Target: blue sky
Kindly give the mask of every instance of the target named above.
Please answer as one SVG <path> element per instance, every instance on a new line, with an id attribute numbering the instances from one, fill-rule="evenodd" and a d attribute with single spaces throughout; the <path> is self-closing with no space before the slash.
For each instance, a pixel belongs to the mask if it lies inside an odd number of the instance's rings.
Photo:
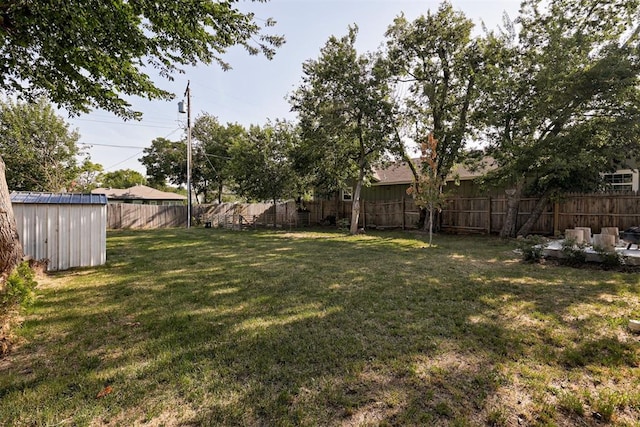
<path id="1" fill-rule="evenodd" d="M 268 32 L 284 35 L 287 41 L 278 51 L 274 59 L 270 61 L 260 56 L 250 56 L 240 48 L 231 49 L 223 58 L 234 68 L 225 72 L 215 65 L 187 68 L 185 74 L 176 75 L 173 82 L 158 78 L 159 86 L 176 94 L 176 100 L 168 102 L 132 99 L 133 107 L 145 114 L 141 122 L 125 122 L 108 112 L 97 110 L 90 114 L 67 120 L 73 128 L 77 128 L 81 135 L 80 144 L 86 144 L 92 161 L 103 165 L 106 170 L 133 169 L 145 174 L 145 169 L 139 161 L 144 147 L 149 147 L 154 138 L 163 137 L 178 141 L 183 136 L 186 123 L 186 115 L 178 113 L 178 104 L 189 80 L 192 94 L 192 118 L 204 112 L 217 116 L 222 123 L 237 122 L 246 126 L 265 123 L 269 119 L 283 118 L 294 119 L 286 96 L 301 83 L 303 61 L 318 58 L 320 49 L 331 35 L 341 36 L 346 34 L 348 26 L 356 23 L 359 28 L 357 47 L 360 53 L 376 50 L 385 40 L 384 33 L 395 17 L 402 13 L 411 20 L 431 10 L 436 11 L 441 2 L 434 0 L 272 0 L 266 3 L 240 2 L 240 8 L 254 12 L 259 19 L 274 18 L 278 24 Z M 505 11 L 513 20 L 518 14 L 519 0 L 452 0 L 454 8 L 463 12 L 476 23 L 476 31 L 481 32 L 480 23 L 484 22 L 488 28 L 494 28 L 502 22 L 502 16 Z"/>

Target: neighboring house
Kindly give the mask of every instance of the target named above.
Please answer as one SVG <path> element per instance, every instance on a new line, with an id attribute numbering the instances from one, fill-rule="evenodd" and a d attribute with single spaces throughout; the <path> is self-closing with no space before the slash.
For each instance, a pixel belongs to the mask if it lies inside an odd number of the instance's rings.
<path id="1" fill-rule="evenodd" d="M 92 194 L 105 194 L 109 203 L 122 203 L 137 204 L 160 205 L 184 205 L 188 197 L 174 193 L 161 191 L 147 186 L 139 184 L 127 189 L 99 188 L 92 190 Z"/>
<path id="2" fill-rule="evenodd" d="M 361 198 L 368 201 L 400 200 L 407 195 L 406 191 L 413 182 L 414 177 L 408 164 L 404 161 L 394 163 L 374 170 L 371 185 L 363 188 Z M 456 166 L 447 178 L 444 190 L 448 194 L 465 197 L 479 197 L 504 195 L 503 190 L 496 188 L 488 189 L 480 186 L 476 180 L 497 167 L 494 158 L 486 157 L 482 162 L 483 166 L 471 169 L 464 165 L 460 164 Z M 638 169 L 620 169 L 613 173 L 604 173 L 603 177 L 608 191 L 621 192 L 638 192 L 640 188 L 640 174 Z M 352 186 L 340 192 L 341 201 L 351 201 Z"/>
<path id="3" fill-rule="evenodd" d="M 414 176 L 408 164 L 404 161 L 393 163 L 386 167 L 374 169 L 371 185 L 363 188 L 361 198 L 368 201 L 397 200 L 408 197 L 406 191 L 413 182 Z M 450 174 L 446 181 L 445 192 L 467 196 L 479 196 L 482 189 L 473 181 L 496 167 L 493 158 L 486 158 L 483 162 L 483 166 L 473 170 L 461 164 L 456 166 Z M 341 192 L 340 198 L 344 201 L 351 201 L 351 187 Z"/>
<path id="4" fill-rule="evenodd" d="M 639 169 L 620 169 L 613 173 L 607 173 L 603 174 L 603 178 L 609 190 L 616 192 L 638 192 L 640 188 Z"/>

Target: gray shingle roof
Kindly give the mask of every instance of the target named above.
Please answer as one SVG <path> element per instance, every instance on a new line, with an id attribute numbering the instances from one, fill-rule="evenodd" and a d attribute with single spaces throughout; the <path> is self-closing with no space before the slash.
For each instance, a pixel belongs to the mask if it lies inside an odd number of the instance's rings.
<path id="1" fill-rule="evenodd" d="M 99 188 L 92 190 L 92 194 L 103 194 L 112 199 L 129 199 L 152 200 L 186 200 L 188 197 L 170 192 L 165 192 L 143 185 L 137 185 L 126 189 L 106 188 Z"/>

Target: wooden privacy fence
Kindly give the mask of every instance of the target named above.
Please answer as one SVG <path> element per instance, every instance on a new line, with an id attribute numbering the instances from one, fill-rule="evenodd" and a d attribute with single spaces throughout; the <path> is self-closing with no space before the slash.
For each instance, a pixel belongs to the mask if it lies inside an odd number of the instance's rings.
<path id="1" fill-rule="evenodd" d="M 221 227 L 233 229 L 253 228 L 262 227 L 276 227 L 304 225 L 298 215 L 295 203 L 291 201 L 276 204 L 270 203 L 227 203 L 212 205 L 199 205 L 195 210 L 195 215 L 199 223 L 203 223 L 213 227 Z"/>
<path id="2" fill-rule="evenodd" d="M 231 228 L 240 228 L 264 226 L 301 226 L 310 224 L 308 213 L 298 214 L 294 201 L 276 204 L 264 203 L 247 204 L 237 203 L 228 203 L 213 205 L 196 205 L 192 206 L 193 225 L 200 225 L 210 221 L 212 226 L 216 226 Z M 108 205 L 107 214 L 107 229 L 141 229 L 186 227 L 187 221 L 187 206 L 171 206 L 131 204 L 118 203 Z"/>
<path id="3" fill-rule="evenodd" d="M 565 197 L 561 201 L 548 203 L 532 230 L 534 234 L 550 234 L 562 233 L 566 229 L 578 227 L 590 227 L 594 233 L 599 233 L 602 227 L 617 227 L 622 230 L 632 226 L 640 225 L 640 196 L 635 194 L 572 194 Z M 506 215 L 507 202 L 506 197 L 482 197 L 478 198 L 454 198 L 448 201 L 447 206 L 443 211 L 441 217 L 441 229 L 452 231 L 498 233 L 502 228 Z M 527 219 L 539 199 L 526 198 L 521 200 L 518 212 L 517 228 L 520 228 Z"/>
<path id="4" fill-rule="evenodd" d="M 116 203 L 107 205 L 107 229 L 142 229 L 159 228 L 186 227 L 187 221 L 187 206 L 170 206 Z"/>
<path id="5" fill-rule="evenodd" d="M 352 202 L 337 200 L 319 200 L 304 203 L 305 211 L 299 212 L 294 202 L 270 203 L 227 203 L 212 205 L 194 205 L 192 211 L 195 226 L 208 223 L 212 226 L 237 229 L 263 227 L 300 227 L 323 224 L 333 224 L 342 217 L 350 219 Z M 548 204 L 533 228 L 532 233 L 541 234 L 553 234 L 575 226 L 589 227 L 597 234 L 602 227 L 617 227 L 622 230 L 640 224 L 640 196 L 633 194 L 572 194 L 557 202 Z M 502 227 L 506 216 L 507 197 L 482 197 L 470 198 L 456 197 L 448 201 L 440 216 L 440 226 L 444 231 L 498 233 Z M 187 206 L 165 206 L 122 204 L 109 204 L 106 225 L 109 229 L 186 227 Z M 410 197 L 399 200 L 370 202 L 365 200 L 361 201 L 360 227 L 373 228 L 417 228 L 420 212 Z M 534 197 L 520 200 L 517 228 L 527 220 L 537 201 Z"/>

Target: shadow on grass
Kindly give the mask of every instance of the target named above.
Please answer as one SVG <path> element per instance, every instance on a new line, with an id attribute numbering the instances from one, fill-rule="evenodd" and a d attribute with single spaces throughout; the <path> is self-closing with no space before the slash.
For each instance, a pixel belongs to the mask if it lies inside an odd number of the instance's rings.
<path id="1" fill-rule="evenodd" d="M 0 398 L 9 403 L 4 416 L 16 424 L 39 424 L 72 418 L 77 424 L 163 420 L 166 424 L 241 425 L 481 424 L 493 420 L 501 410 L 512 423 L 516 416 L 536 421 L 535 407 L 554 395 L 544 389 L 555 374 L 582 369 L 579 382 L 589 382 L 592 370 L 637 369 L 638 343 L 620 341 L 618 319 L 622 314 L 638 309 L 638 279 L 604 272 L 583 272 L 514 263 L 510 246 L 492 239 L 439 236 L 436 248 L 413 236 L 378 234 L 351 237 L 335 233 L 193 231 L 118 232 L 109 236 L 108 265 L 102 268 L 58 275 L 70 282 L 45 289 L 33 315 L 25 323 L 25 335 L 29 342 L 0 373 L 9 375 L 0 382 Z M 527 371 L 520 365 L 539 367 L 541 376 L 526 387 L 532 404 L 527 408 L 499 400 L 523 392 L 514 385 Z M 95 395 L 107 384 L 115 393 L 100 400 Z M 617 310 L 603 314 L 602 307 L 613 305 Z M 48 409 L 30 413 L 30 405 Z"/>

